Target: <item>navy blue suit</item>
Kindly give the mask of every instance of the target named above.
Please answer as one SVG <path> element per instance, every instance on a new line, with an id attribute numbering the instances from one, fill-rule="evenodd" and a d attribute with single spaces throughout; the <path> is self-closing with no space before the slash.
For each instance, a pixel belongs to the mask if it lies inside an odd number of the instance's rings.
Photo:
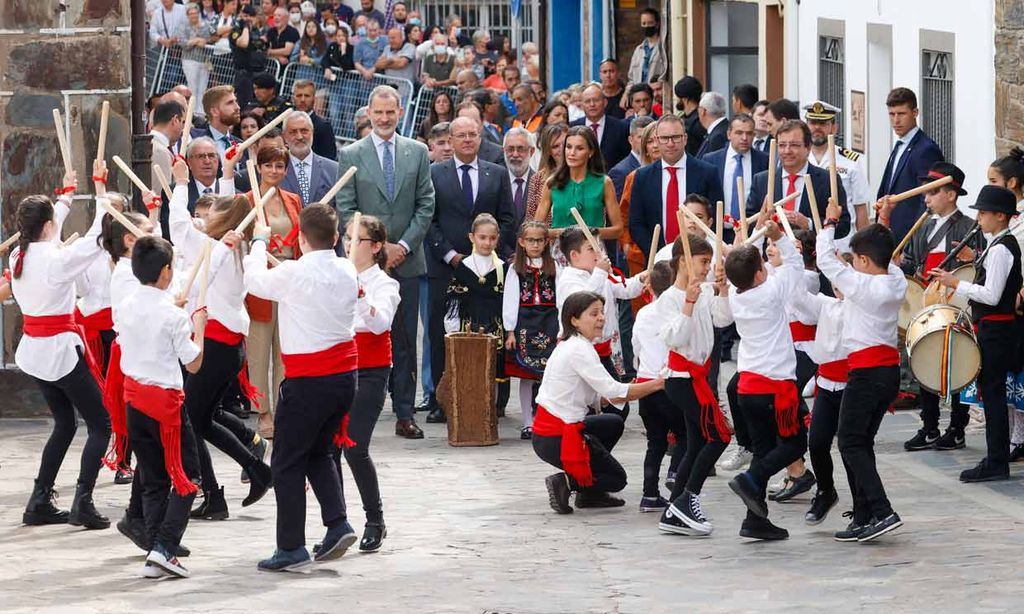
<path id="1" fill-rule="evenodd" d="M 637 170 L 633 182 L 628 223 L 631 237 L 644 254 L 649 253 L 652 233 L 655 225 L 660 224 L 665 228 L 664 212 L 665 206 L 662 194 L 662 177 L 664 173 L 661 162 L 658 161 Z M 723 199 L 721 185 L 714 167 L 691 156 L 685 156 L 685 186 L 680 186 L 679 201 L 681 207 L 687 195 L 695 193 L 703 196 L 713 203 Z M 658 239 L 658 248 L 664 245 L 664 233 Z"/>
<path id="2" fill-rule="evenodd" d="M 831 191 L 829 171 L 808 163 L 807 172 L 812 177 L 820 218 L 824 221 L 826 217 L 826 210 Z M 747 201 L 746 210 L 748 216 L 756 214 L 761 208 L 767 192 L 768 172 L 765 170 L 755 174 Z M 838 197 L 842 212 L 835 234 L 837 238 L 845 237 L 850 231 L 850 219 L 846 204 L 848 199 L 841 181 L 838 184 L 839 193 Z M 783 185 L 783 177 L 787 174 L 781 168 L 776 174 L 774 197 L 776 201 L 781 200 L 785 195 L 785 189 Z M 806 216 L 809 220 L 813 220 L 806 188 L 800 196 L 798 212 Z"/>
<path id="3" fill-rule="evenodd" d="M 610 169 L 607 174 L 612 181 L 615 191 L 617 201 L 621 199 L 622 194 L 626 178 L 629 174 L 641 166 L 639 159 L 632 153 L 632 152 L 615 166 Z"/>
<path id="4" fill-rule="evenodd" d="M 920 129 L 901 153 L 896 169 L 892 169 L 892 151 L 887 164 L 877 194 L 878 198 L 888 195 L 895 195 L 920 185 L 919 177 L 926 176 L 934 162 L 945 160 L 943 153 L 937 144 Z M 890 227 L 897 242 L 901 240 L 924 211 L 925 205 L 921 196 L 917 196 L 899 203 L 892 212 L 890 219 Z"/>
<path id="5" fill-rule="evenodd" d="M 604 158 L 605 168 L 610 170 L 630 154 L 631 148 L 628 141 L 629 133 L 629 123 L 605 114 L 603 133 L 599 143 L 601 152 Z M 570 126 L 589 126 L 590 122 L 585 116 L 572 122 Z"/>
<path id="6" fill-rule="evenodd" d="M 729 148 L 727 144 L 727 146 L 704 155 L 701 159 L 716 168 L 719 180 L 723 188 L 723 196 L 726 183 L 732 183 L 733 177 L 725 177 L 725 171 Z M 766 170 L 768 166 L 768 155 L 751 147 L 750 151 L 751 171 L 750 176 L 744 175 L 743 179 L 746 186 L 752 186 L 753 175 Z M 723 241 L 731 243 L 734 233 L 732 229 L 728 227 L 723 230 Z M 730 214 L 730 202 L 725 202 L 725 213 Z M 745 206 L 745 201 L 741 194 L 738 201 L 741 207 Z M 734 184 L 732 190 L 737 189 Z"/>

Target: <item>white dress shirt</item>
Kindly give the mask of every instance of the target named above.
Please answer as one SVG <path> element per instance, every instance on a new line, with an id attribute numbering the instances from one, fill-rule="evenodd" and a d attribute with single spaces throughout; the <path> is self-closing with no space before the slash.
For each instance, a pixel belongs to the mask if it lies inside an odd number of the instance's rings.
<path id="1" fill-rule="evenodd" d="M 736 186 L 733 180 L 736 164 L 735 157 L 737 153 L 730 144 L 726 150 L 726 156 L 723 174 L 723 194 L 726 213 L 732 201 L 732 196 Z M 747 198 L 752 184 L 752 178 L 751 155 L 749 149 L 746 153 L 741 154 L 742 166 L 743 185 L 744 193 L 739 195 L 738 201 L 739 207 L 745 207 Z"/>
<path id="2" fill-rule="evenodd" d="M 108 253 L 101 251 L 89 266 L 75 281 L 76 292 L 79 297 L 76 305 L 83 316 L 90 316 L 104 309 L 111 307 L 110 292 L 110 282 L 113 265 Z"/>
<path id="3" fill-rule="evenodd" d="M 44 316 L 69 315 L 73 313 L 76 299 L 75 280 L 91 266 L 101 251 L 97 241 L 101 231 L 101 222 L 104 215 L 103 209 L 97 205 L 93 221 L 85 236 L 66 247 L 61 246 L 59 237 L 62 225 L 70 211 L 66 198 L 61 198 L 55 206 L 55 219 L 57 229 L 52 240 L 32 242 L 24 257 L 21 277 L 11 279 L 11 288 L 22 312 L 25 316 Z M 15 363 L 24 373 L 45 381 L 54 382 L 69 374 L 80 360 L 75 348 L 84 346 L 78 333 L 64 332 L 48 337 L 31 337 L 25 334 L 19 342 L 15 355 Z M 12 264 L 19 258 L 20 248 L 15 247 L 11 254 Z"/>
<path id="4" fill-rule="evenodd" d="M 729 289 L 729 305 L 734 318 L 738 334 L 742 338 L 737 359 L 737 369 L 741 372 L 751 372 L 773 380 L 795 380 L 796 360 L 787 312 L 783 307 L 791 295 L 802 288 L 803 263 L 802 258 L 789 238 L 783 235 L 776 243 L 784 264 L 775 270 L 762 284 L 739 293 L 732 285 Z"/>
<path id="5" fill-rule="evenodd" d="M 846 359 L 847 355 L 844 350 L 842 341 L 843 323 L 846 317 L 846 305 L 844 301 L 818 293 L 808 293 L 803 299 L 809 310 L 814 313 L 814 323 L 816 327 L 815 339 L 809 343 L 806 352 L 813 362 L 819 365 Z M 830 380 L 820 374 L 816 376 L 817 385 L 821 388 L 834 392 L 845 389 L 847 383 Z"/>
<path id="6" fill-rule="evenodd" d="M 957 286 L 955 293 L 960 296 L 976 302 L 988 305 L 996 305 L 1001 297 L 1014 260 L 1013 256 L 1005 246 L 994 242 L 1008 232 L 1008 228 L 994 235 L 984 234 L 988 246 L 976 262 L 981 261 L 986 274 L 984 285 L 961 281 Z"/>
<path id="7" fill-rule="evenodd" d="M 142 384 L 156 386 L 167 389 L 182 390 L 183 380 L 179 363 L 188 364 L 197 358 L 201 350 L 192 340 L 192 326 L 188 314 L 173 303 L 173 298 L 169 293 L 154 286 L 140 285 L 138 289 L 114 308 L 116 315 L 115 328 L 122 354 L 120 365 L 124 374 Z"/>
<path id="8" fill-rule="evenodd" d="M 377 335 L 390 331 L 395 313 L 400 302 L 399 287 L 399 282 L 381 270 L 378 265 L 374 265 L 358 274 L 358 282 L 363 291 L 363 296 L 356 301 L 355 317 L 353 322 L 354 330 L 359 333 L 366 332 Z"/>
<path id="9" fill-rule="evenodd" d="M 597 267 L 591 272 L 570 266 L 563 269 L 556 279 L 556 302 L 559 312 L 559 322 L 561 322 L 561 312 L 564 301 L 572 294 L 579 291 L 591 291 L 603 296 L 605 300 L 604 310 L 605 321 L 602 337 L 595 341 L 598 343 L 610 340 L 618 330 L 618 315 L 617 299 L 634 299 L 644 290 L 638 275 L 628 279 L 625 284 L 609 280 L 609 274 Z"/>
<path id="10" fill-rule="evenodd" d="M 655 379 L 665 369 L 668 357 L 669 349 L 658 335 L 661 323 L 657 311 L 657 302 L 643 306 L 636 314 L 632 332 L 632 344 L 636 373 L 638 378 Z"/>
<path id="11" fill-rule="evenodd" d="M 509 266 L 506 273 L 503 293 L 502 314 L 504 331 L 509 332 L 514 331 L 518 321 L 518 316 L 520 305 L 520 280 L 514 266 Z M 532 267 L 539 268 L 543 266 L 543 258 L 526 258 L 527 264 Z"/>
<path id="12" fill-rule="evenodd" d="M 266 243 L 257 240 L 243 262 L 245 287 L 248 292 L 266 300 L 277 301 L 281 352 L 285 354 L 302 354 L 322 351 L 354 338 L 354 314 L 358 291 L 357 272 L 348 259 L 338 257 L 331 248 L 303 253 L 299 260 L 287 260 L 269 270 L 266 266 Z"/>
<path id="13" fill-rule="evenodd" d="M 955 210 L 944 216 L 932 215 L 930 219 L 934 220 L 934 224 L 926 239 L 926 243 L 931 242 L 933 238 L 941 229 L 952 216 Z M 945 253 L 944 241 L 940 241 L 936 246 L 931 249 L 929 253 L 934 253 L 938 252 Z"/>
<path id="14" fill-rule="evenodd" d="M 118 305 L 131 296 L 142 285 L 133 274 L 130 256 L 121 256 L 116 263 L 112 271 L 110 282 L 110 289 L 111 305 L 116 308 Z M 115 320 L 115 330 L 116 328 L 116 318 Z"/>
<path id="15" fill-rule="evenodd" d="M 895 140 L 893 144 L 893 150 L 896 146 L 896 142 L 901 142 L 903 143 L 893 161 L 892 168 L 892 177 L 890 181 L 894 178 L 896 169 L 898 168 L 900 161 L 907 150 L 909 144 L 920 130 L 919 126 L 915 126 L 902 137 L 896 136 Z"/>
<path id="16" fill-rule="evenodd" d="M 874 275 L 859 272 L 838 258 L 835 251 L 835 226 L 829 226 L 816 236 L 816 254 L 818 267 L 834 286 L 839 287 L 844 296 L 845 310 L 842 351 L 848 355 L 853 352 L 876 346 L 897 347 L 898 339 L 897 327 L 899 311 L 906 295 L 907 281 L 901 269 L 890 262 L 886 274 Z"/>
<path id="17" fill-rule="evenodd" d="M 656 315 L 659 328 L 658 335 L 668 349 L 682 355 L 691 362 L 702 364 L 711 356 L 714 344 L 714 327 L 722 328 L 732 324 L 733 320 L 728 298 L 716 296 L 713 284 L 704 282 L 701 286 L 701 293 L 693 307 L 692 315 L 688 316 L 683 313 L 686 302 L 686 292 L 673 285 L 664 292 L 654 304 L 657 308 Z M 690 373 L 669 371 L 667 377 L 690 377 Z"/>
<path id="18" fill-rule="evenodd" d="M 629 390 L 629 384 L 617 382 L 605 369 L 591 342 L 580 335 L 575 335 L 558 344 L 548 359 L 536 401 L 550 413 L 566 423 L 581 423 L 588 413 L 588 407 L 600 407 L 602 398 L 609 400 L 626 398 Z"/>
<path id="19" fill-rule="evenodd" d="M 223 164 L 225 154 L 230 145 L 225 144 L 222 139 L 226 136 L 231 136 L 224 133 L 222 133 L 216 129 L 212 125 L 208 125 L 210 134 L 216 145 L 221 162 Z"/>

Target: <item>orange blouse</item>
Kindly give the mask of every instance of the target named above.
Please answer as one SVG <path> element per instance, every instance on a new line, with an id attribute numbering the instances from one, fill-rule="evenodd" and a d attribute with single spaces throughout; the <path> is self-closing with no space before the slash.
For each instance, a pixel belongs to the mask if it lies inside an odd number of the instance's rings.
<path id="1" fill-rule="evenodd" d="M 292 232 L 286 237 L 272 237 L 271 245 L 268 249 L 268 253 L 281 257 L 281 249 L 279 245 L 272 245 L 278 241 L 289 243 L 293 253 L 293 258 L 297 259 L 301 254 L 298 242 L 299 217 L 302 207 L 299 195 L 285 190 L 278 189 L 277 193 L 281 198 L 286 212 L 292 224 Z M 273 312 L 273 302 L 247 294 L 245 301 L 251 320 L 261 322 L 268 322 L 272 320 Z M 256 206 L 252 191 L 248 191 L 246 196 L 252 206 Z"/>

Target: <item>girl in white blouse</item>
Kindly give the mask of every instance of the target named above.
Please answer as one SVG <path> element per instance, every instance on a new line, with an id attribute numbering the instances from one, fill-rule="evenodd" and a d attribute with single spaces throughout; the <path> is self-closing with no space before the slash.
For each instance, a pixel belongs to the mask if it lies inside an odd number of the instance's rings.
<path id="1" fill-rule="evenodd" d="M 551 507 L 560 514 L 572 513 L 568 498 L 572 492 L 577 492 L 575 504 L 578 508 L 622 506 L 624 501 L 607 493 L 620 491 L 626 484 L 626 472 L 610 452 L 623 433 L 623 419 L 615 414 L 590 414 L 605 402 L 619 406 L 664 388 L 664 379 L 656 378 L 643 383 L 629 384 L 617 382 L 605 369 L 594 347 L 594 340 L 600 338 L 605 324 L 604 297 L 594 292 L 582 291 L 568 296 L 562 304 L 561 313 L 562 334 L 558 345 L 548 360 L 537 398 L 538 405 L 533 426 L 533 447 L 539 458 L 565 471 L 548 476 L 546 482 Z"/>

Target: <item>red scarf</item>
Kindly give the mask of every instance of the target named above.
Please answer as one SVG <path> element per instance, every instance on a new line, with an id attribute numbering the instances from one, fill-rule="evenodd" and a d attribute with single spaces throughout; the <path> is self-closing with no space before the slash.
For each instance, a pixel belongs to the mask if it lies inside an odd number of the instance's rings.
<path id="1" fill-rule="evenodd" d="M 810 325 L 797 321 L 793 321 L 789 323 L 792 339 L 794 343 L 799 342 L 812 341 L 815 339 L 816 331 L 816 325 Z"/>
<path id="2" fill-rule="evenodd" d="M 799 431 L 798 409 L 799 403 L 798 393 L 794 380 L 773 380 L 752 372 L 742 371 L 739 376 L 738 389 L 739 394 L 760 395 L 774 395 L 774 403 L 776 414 L 776 419 L 780 437 L 794 437 Z"/>
<path id="3" fill-rule="evenodd" d="M 595 484 L 590 464 L 590 451 L 583 437 L 584 422 L 566 423 L 546 410 L 543 406 L 538 405 L 535 414 L 532 428 L 534 435 L 541 436 L 562 437 L 560 458 L 564 471 L 574 479 L 580 488 L 586 488 Z"/>
<path id="4" fill-rule="evenodd" d="M 181 389 L 168 389 L 156 386 L 142 384 L 131 378 L 125 377 L 125 399 L 132 407 L 160 423 L 160 437 L 164 452 L 165 468 L 171 481 L 172 486 L 179 495 L 184 496 L 196 492 L 198 488 L 187 476 L 182 465 L 181 448 L 181 411 L 184 395 Z"/>
<path id="5" fill-rule="evenodd" d="M 729 443 L 731 439 L 729 429 L 713 391 L 708 381 L 708 375 L 711 364 L 711 357 L 702 365 L 691 361 L 683 355 L 673 351 L 669 351 L 667 366 L 672 371 L 689 373 L 696 398 L 701 408 L 701 418 L 700 422 L 703 435 L 706 441 L 713 441 L 708 424 L 713 423 L 720 439 L 725 443 Z"/>
<path id="6" fill-rule="evenodd" d="M 358 351 L 358 369 L 388 367 L 392 366 L 392 343 L 390 331 L 386 331 L 378 335 L 368 332 L 356 332 L 355 339 Z"/>
<path id="7" fill-rule="evenodd" d="M 356 343 L 350 340 L 342 342 L 324 350 L 300 354 L 281 354 L 285 372 L 285 378 L 310 377 L 333 375 L 353 371 L 358 368 L 358 354 Z"/>
<path id="8" fill-rule="evenodd" d="M 893 347 L 885 345 L 876 345 L 855 351 L 850 354 L 848 360 L 850 370 L 857 369 L 878 367 L 885 366 L 895 366 L 900 364 L 900 358 L 898 350 Z"/>
<path id="9" fill-rule="evenodd" d="M 356 442 L 350 438 L 348 430 L 351 413 L 346 413 L 341 422 L 338 432 L 334 435 L 333 442 L 338 448 L 350 448 L 356 445 Z"/>
<path id="10" fill-rule="evenodd" d="M 818 370 L 818 375 L 834 382 L 848 382 L 848 377 L 849 365 L 847 359 L 844 359 L 820 364 Z"/>
<path id="11" fill-rule="evenodd" d="M 70 332 L 78 335 L 83 343 L 86 363 L 95 380 L 102 390 L 103 384 L 102 370 L 91 350 L 84 327 L 76 323 L 74 313 L 58 315 L 38 316 L 23 315 L 23 332 L 26 336 L 38 338 L 52 337 L 62 333 Z"/>
<path id="12" fill-rule="evenodd" d="M 114 435 L 114 440 L 112 448 L 105 457 L 104 462 L 109 468 L 114 469 L 121 466 L 127 462 L 127 446 L 128 440 L 124 386 L 125 382 L 125 377 L 120 365 L 122 353 L 116 338 L 111 346 L 111 354 L 103 388 L 103 401 L 111 418 L 111 428 Z"/>
<path id="13" fill-rule="evenodd" d="M 233 346 L 244 342 L 245 338 L 242 334 L 232 331 L 216 320 L 210 319 L 205 330 L 204 337 L 220 343 Z M 264 397 L 251 382 L 248 376 L 247 366 L 243 364 L 237 376 L 240 391 L 250 402 L 255 408 L 260 408 L 259 399 Z"/>

